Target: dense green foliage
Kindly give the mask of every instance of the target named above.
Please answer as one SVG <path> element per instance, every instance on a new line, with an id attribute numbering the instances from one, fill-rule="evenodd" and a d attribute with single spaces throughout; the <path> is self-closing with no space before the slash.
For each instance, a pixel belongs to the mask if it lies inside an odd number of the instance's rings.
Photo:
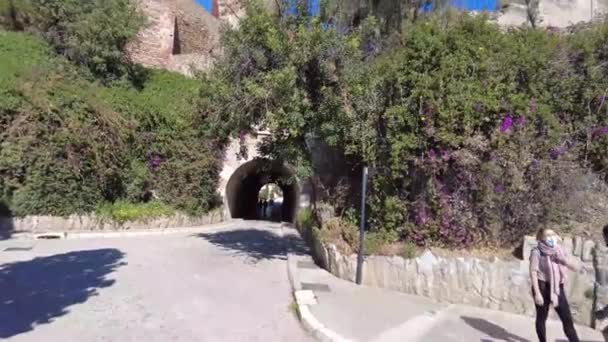
<path id="1" fill-rule="evenodd" d="M 144 17 L 131 0 L 0 0 L 0 23 L 10 29 L 15 30 L 23 30 L 37 32 L 47 40 L 54 50 L 75 63 L 87 67 L 97 78 L 112 79 L 128 76 L 135 78 L 141 77 L 140 70 L 130 63 L 125 52 L 127 43 L 133 39 L 144 23 Z"/>
<path id="2" fill-rule="evenodd" d="M 199 83 L 180 75 L 156 71 L 148 71 L 146 80 L 135 89 L 129 82 L 115 82 L 110 86 L 102 86 L 82 75 L 87 73 L 62 57 L 55 55 L 51 47 L 34 35 L 23 33 L 0 31 L 0 196 L 15 215 L 42 214 L 64 215 L 91 212 L 105 202 L 127 201 L 131 203 L 144 203 L 156 198 L 167 206 L 193 213 L 207 210 L 216 204 L 217 160 L 196 129 L 195 100 L 199 90 Z"/>
<path id="3" fill-rule="evenodd" d="M 577 219 L 567 204 L 576 177 L 592 170 L 605 179 L 608 173 L 608 125 L 606 99 L 608 84 L 607 24 L 600 24 L 565 35 L 532 29 L 520 29 L 504 32 L 483 18 L 451 13 L 406 24 L 403 31 L 384 36 L 372 16 L 348 31 L 335 29 L 316 19 L 302 17 L 274 18 L 253 4 L 239 28 L 223 35 L 224 59 L 203 80 L 209 87 L 202 92 L 201 112 L 209 126 L 203 130 L 219 144 L 257 126 L 266 127 L 275 133 L 260 148 L 266 156 L 293 164 L 302 178 L 316 173 L 312 149 L 319 145 L 335 152 L 356 170 L 365 164 L 373 167 L 370 201 L 370 225 L 377 238 L 389 243 L 403 239 L 423 245 L 465 246 L 482 242 L 494 244 L 511 243 L 543 224 Z M 325 188 L 339 210 L 347 209 L 353 202 L 335 202 L 336 197 L 353 199 L 360 176 L 351 174 L 345 188 Z"/>

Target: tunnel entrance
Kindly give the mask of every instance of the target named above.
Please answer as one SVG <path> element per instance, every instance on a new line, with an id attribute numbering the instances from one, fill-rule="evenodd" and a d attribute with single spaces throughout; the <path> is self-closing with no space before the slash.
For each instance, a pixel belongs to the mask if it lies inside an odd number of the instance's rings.
<path id="1" fill-rule="evenodd" d="M 259 158 L 248 162 L 236 169 L 229 179 L 226 188 L 226 201 L 231 217 L 252 220 L 273 220 L 293 223 L 298 206 L 299 187 L 294 172 L 284 164 L 277 162 Z M 266 213 L 272 212 L 273 215 L 265 215 L 260 205 L 260 195 L 272 196 L 262 190 L 273 188 L 264 186 L 272 184 L 276 187 L 274 196 L 281 194 L 280 201 L 278 196 L 273 199 L 272 211 L 267 209 Z"/>

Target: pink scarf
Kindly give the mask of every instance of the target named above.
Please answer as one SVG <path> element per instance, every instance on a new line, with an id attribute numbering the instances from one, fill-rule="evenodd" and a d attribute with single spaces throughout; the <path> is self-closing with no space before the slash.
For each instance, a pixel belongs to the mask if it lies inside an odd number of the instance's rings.
<path id="1" fill-rule="evenodd" d="M 546 258 L 547 264 L 549 267 L 550 278 L 549 280 L 551 288 L 551 302 L 555 308 L 557 307 L 559 302 L 560 289 L 560 285 L 565 276 L 564 263 L 565 265 L 565 258 L 563 252 L 559 246 L 550 247 L 542 241 L 537 244 L 542 258 Z"/>

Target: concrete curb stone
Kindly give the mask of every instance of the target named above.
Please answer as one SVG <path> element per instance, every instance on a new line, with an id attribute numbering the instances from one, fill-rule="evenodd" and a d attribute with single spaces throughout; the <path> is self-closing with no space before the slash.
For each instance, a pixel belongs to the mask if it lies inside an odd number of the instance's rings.
<path id="1" fill-rule="evenodd" d="M 296 256 L 292 253 L 287 253 L 287 258 L 288 278 L 291 285 L 299 317 L 304 328 L 317 340 L 323 342 L 353 342 L 324 326 L 311 312 L 309 306 L 316 302 L 314 291 L 308 290 L 302 291 L 297 272 L 297 263 Z M 281 225 L 281 233 L 284 237 L 284 229 L 289 227 Z M 306 300 L 302 300 L 302 298 L 306 298 Z"/>

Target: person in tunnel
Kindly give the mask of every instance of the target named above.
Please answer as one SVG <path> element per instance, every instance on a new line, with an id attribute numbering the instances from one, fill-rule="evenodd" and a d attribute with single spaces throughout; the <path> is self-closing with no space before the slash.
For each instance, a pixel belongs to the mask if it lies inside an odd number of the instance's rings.
<path id="1" fill-rule="evenodd" d="M 268 217 L 267 216 L 268 202 L 264 199 L 262 202 L 262 214 L 260 218 L 264 220 Z"/>
<path id="2" fill-rule="evenodd" d="M 256 208 L 256 215 L 258 218 L 262 217 L 263 213 L 263 200 L 260 198 L 257 203 Z"/>
<path id="3" fill-rule="evenodd" d="M 267 216 L 269 220 L 274 221 L 275 219 L 275 207 L 274 200 L 272 199 L 270 199 L 268 203 L 269 211 L 268 209 L 268 214 Z"/>

